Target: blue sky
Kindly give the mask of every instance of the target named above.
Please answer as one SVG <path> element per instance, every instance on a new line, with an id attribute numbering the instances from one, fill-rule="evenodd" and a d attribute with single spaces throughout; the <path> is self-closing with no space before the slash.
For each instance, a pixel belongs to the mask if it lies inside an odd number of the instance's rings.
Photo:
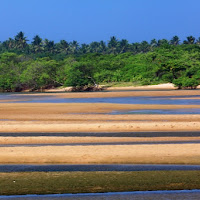
<path id="1" fill-rule="evenodd" d="M 76 40 L 80 43 L 88 43 L 101 40 L 108 41 L 111 36 L 115 36 L 119 39 L 126 39 L 130 42 L 140 42 L 144 40 L 149 41 L 154 38 L 159 39 L 165 38 L 170 40 L 174 35 L 178 35 L 183 40 L 186 36 L 192 35 L 196 37 L 200 37 L 200 26 L 199 22 L 200 18 L 200 14 L 199 10 L 200 6 L 200 0 L 0 0 L 0 16 L 1 22 L 0 41 L 4 41 L 10 37 L 13 38 L 19 31 L 23 31 L 30 41 L 38 33 L 43 39 L 46 38 L 57 42 L 62 39 L 69 41 Z"/>

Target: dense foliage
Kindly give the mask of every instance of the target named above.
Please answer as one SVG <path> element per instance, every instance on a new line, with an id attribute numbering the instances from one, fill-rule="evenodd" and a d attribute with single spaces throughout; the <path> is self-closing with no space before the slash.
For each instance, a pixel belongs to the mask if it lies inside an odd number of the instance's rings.
<path id="1" fill-rule="evenodd" d="M 118 41 L 115 37 L 111 37 L 110 41 L 106 43 L 102 41 L 79 45 L 77 40 L 69 43 L 62 39 L 59 43 L 54 43 L 54 41 L 42 40 L 37 34 L 29 44 L 23 32 L 19 32 L 14 39 L 10 38 L 0 44 L 0 91 L 20 91 L 26 89 L 34 90 L 60 86 L 77 86 L 82 87 L 86 85 L 95 85 L 100 83 L 117 82 L 130 82 L 140 84 L 149 84 L 167 82 L 171 82 L 180 88 L 196 88 L 200 81 L 200 38 L 196 39 L 192 36 L 187 37 L 187 39 L 181 43 L 178 37 L 174 36 L 170 41 L 163 39 L 158 41 L 154 39 L 149 43 L 145 41 L 131 44 L 126 40 Z"/>

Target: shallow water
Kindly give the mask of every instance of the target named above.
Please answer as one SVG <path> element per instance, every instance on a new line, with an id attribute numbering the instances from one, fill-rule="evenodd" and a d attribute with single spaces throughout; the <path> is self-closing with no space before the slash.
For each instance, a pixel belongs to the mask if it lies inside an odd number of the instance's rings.
<path id="1" fill-rule="evenodd" d="M 58 133 L 52 132 L 47 132 L 49 133 L 41 132 L 30 132 L 22 133 L 24 132 L 9 133 L 5 132 L 7 133 L 1 132 L 0 135 L 2 137 L 33 137 L 37 136 L 62 137 L 77 137 L 75 136 L 82 137 L 87 137 L 85 136 L 94 137 L 199 137 L 200 135 L 200 131 L 186 131 L 176 132 L 172 131 L 164 132 L 150 131 L 148 132 L 73 132 L 75 133 L 67 132 L 56 132 Z"/>
<path id="2" fill-rule="evenodd" d="M 52 146 L 97 146 L 116 145 L 147 145 L 164 144 L 200 144 L 200 140 L 187 140 L 185 141 L 154 141 L 134 142 L 104 142 L 92 143 L 94 142 L 88 143 L 45 143 L 27 144 L 0 144 L 0 147 L 35 147 Z"/>
<path id="3" fill-rule="evenodd" d="M 0 197 L 0 199 L 9 200 L 9 199 L 18 200 L 33 200 L 38 199 L 38 200 L 42 199 L 55 200 L 66 200 L 70 199 L 81 200 L 199 200 L 200 198 L 200 190 L 190 190 L 192 191 L 186 190 L 182 190 L 184 191 L 162 191 L 142 192 L 128 192 L 110 193 L 100 194 L 102 193 L 92 194 L 73 194 L 53 195 L 36 195 L 16 196 L 12 196 L 8 197 L 4 196 Z"/>
<path id="4" fill-rule="evenodd" d="M 136 171 L 174 171 L 178 170 L 185 171 L 190 170 L 188 171 L 195 170 L 200 170 L 200 165 L 182 165 L 152 164 L 102 164 L 98 165 L 92 164 L 87 165 L 87 164 L 78 165 L 64 164 L 40 164 L 42 165 L 34 164 L 26 164 L 22 165 L 18 164 L 2 164 L 4 165 L 0 165 L 0 172 L 73 172 L 80 171 L 85 172 L 106 171 L 121 171 L 125 172 Z"/>
<path id="5" fill-rule="evenodd" d="M 135 115 L 133 114 L 162 114 L 167 115 L 169 114 L 174 115 L 178 114 L 176 115 L 185 114 L 200 114 L 200 109 L 198 108 L 193 108 L 195 109 L 188 108 L 190 109 L 154 109 L 150 110 L 152 109 L 137 110 L 121 111 L 113 111 L 110 113 L 108 114 L 116 115 L 131 114 Z"/>
<path id="6" fill-rule="evenodd" d="M 151 104 L 156 105 L 154 104 L 165 105 L 189 105 L 191 104 L 196 105 L 200 105 L 200 99 L 181 99 L 183 98 L 196 97 L 200 97 L 200 95 L 195 95 L 189 96 L 191 95 L 185 96 L 172 96 L 162 97 L 164 96 L 152 97 L 147 96 L 145 97 L 116 97 L 96 98 L 61 98 L 49 95 L 49 96 L 36 95 L 32 96 L 28 95 L 4 94 L 0 94 L 0 100 L 3 100 L 4 102 L 11 103 L 106 103 L 127 104 Z"/>

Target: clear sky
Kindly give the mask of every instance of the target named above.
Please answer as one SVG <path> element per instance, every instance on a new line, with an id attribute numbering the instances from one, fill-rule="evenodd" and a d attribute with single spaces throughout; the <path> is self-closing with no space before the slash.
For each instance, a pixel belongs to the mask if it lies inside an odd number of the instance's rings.
<path id="1" fill-rule="evenodd" d="M 111 36 L 115 36 L 119 39 L 126 39 L 130 42 L 140 42 L 144 40 L 149 41 L 154 38 L 159 39 L 165 38 L 170 40 L 174 35 L 178 35 L 183 40 L 187 36 L 192 35 L 196 37 L 200 37 L 200 10 L 200 0 L 0 0 L 0 17 L 1 21 L 0 26 L 0 41 L 4 41 L 10 37 L 13 38 L 19 31 L 23 31 L 30 41 L 38 33 L 43 39 L 46 38 L 57 42 L 62 39 L 69 41 L 76 40 L 80 43 L 88 43 L 101 40 L 108 41 Z"/>

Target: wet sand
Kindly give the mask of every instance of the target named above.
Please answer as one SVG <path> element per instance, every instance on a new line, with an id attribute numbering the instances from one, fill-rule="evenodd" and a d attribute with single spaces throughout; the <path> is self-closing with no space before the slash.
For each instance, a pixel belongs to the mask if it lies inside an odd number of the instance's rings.
<path id="1" fill-rule="evenodd" d="M 139 137 L 47 137 L 49 136 L 43 137 L 39 136 L 35 137 L 2 137 L 1 135 L 0 140 L 0 145 L 30 144 L 66 144 L 66 142 L 69 146 L 71 144 L 75 144 L 79 143 L 80 145 L 83 144 L 91 144 L 105 143 L 103 144 L 112 143 L 120 143 L 133 142 L 137 143 L 148 142 L 185 142 L 189 141 L 193 142 L 198 141 L 200 140 L 200 137 L 154 137 L 150 138 L 144 137 L 137 138 Z"/>

